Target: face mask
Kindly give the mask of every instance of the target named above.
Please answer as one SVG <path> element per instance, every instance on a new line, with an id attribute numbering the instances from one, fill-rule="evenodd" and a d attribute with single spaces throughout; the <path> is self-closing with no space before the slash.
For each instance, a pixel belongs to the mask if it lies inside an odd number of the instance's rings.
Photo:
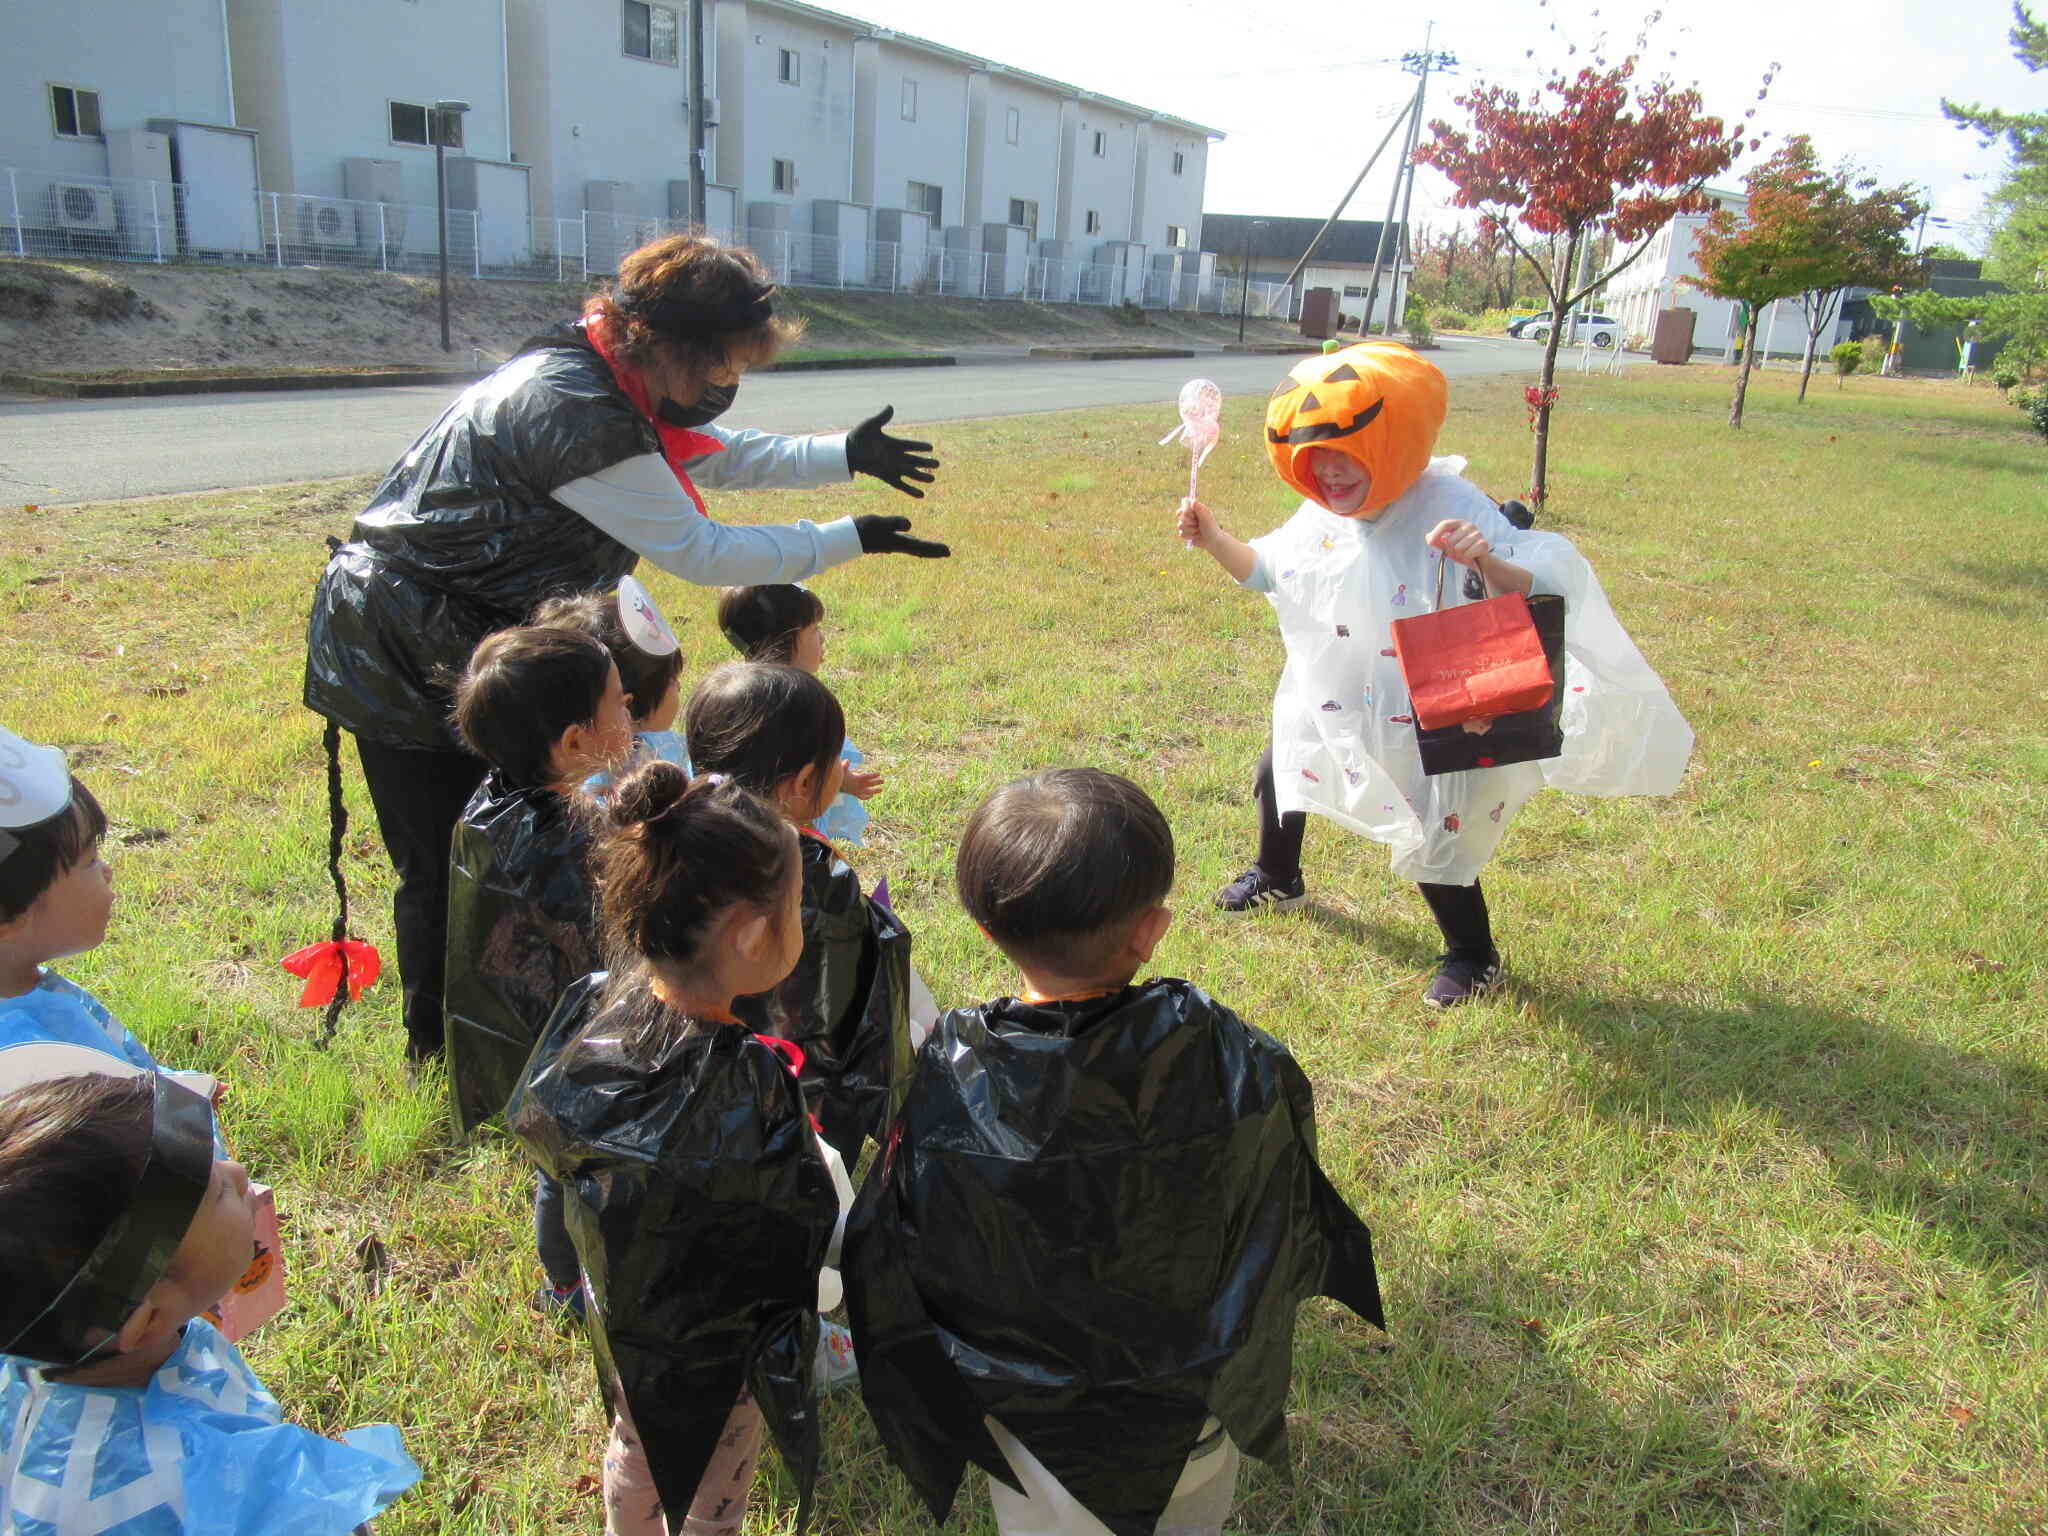
<path id="1" fill-rule="evenodd" d="M 656 413 L 664 423 L 683 428 L 695 428 L 709 423 L 728 410 L 736 397 L 738 383 L 727 385 L 705 385 L 695 402 L 684 406 L 666 398 Z"/>

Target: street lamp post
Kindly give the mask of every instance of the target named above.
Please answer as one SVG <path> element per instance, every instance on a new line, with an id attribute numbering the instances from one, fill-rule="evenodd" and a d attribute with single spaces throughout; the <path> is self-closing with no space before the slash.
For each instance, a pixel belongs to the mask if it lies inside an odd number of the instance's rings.
<path id="1" fill-rule="evenodd" d="M 445 151 L 450 120 L 457 122 L 470 108 L 467 101 L 447 99 L 433 102 L 430 133 L 436 152 L 440 343 L 443 352 L 451 351 L 449 316 L 448 242 L 448 220 Z"/>
<path id="2" fill-rule="evenodd" d="M 1244 342 L 1251 272 L 1251 261 L 1254 235 L 1257 230 L 1269 227 L 1268 220 L 1254 220 L 1246 227 L 1242 264 L 1242 280 L 1240 314 L 1237 340 L 1240 345 Z"/>

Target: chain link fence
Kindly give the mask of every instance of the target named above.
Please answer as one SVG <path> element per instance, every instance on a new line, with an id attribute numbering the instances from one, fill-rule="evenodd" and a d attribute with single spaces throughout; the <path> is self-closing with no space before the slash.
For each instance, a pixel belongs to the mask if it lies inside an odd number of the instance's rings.
<path id="1" fill-rule="evenodd" d="M 124 261 L 327 267 L 431 277 L 438 272 L 442 245 L 436 206 L 278 193 L 212 195 L 170 182 L 71 175 L 7 167 L 0 199 L 0 254 Z M 714 231 L 720 238 L 752 248 L 786 286 L 1232 314 L 1243 304 L 1254 317 L 1293 318 L 1296 294 L 1286 285 L 1253 283 L 1248 296 L 1238 279 L 1187 271 L 1188 263 L 1106 263 L 972 251 L 935 243 L 919 245 L 756 228 Z M 573 218 L 493 218 L 470 208 L 447 211 L 446 255 L 450 272 L 478 279 L 573 282 L 614 274 L 625 255 L 647 241 L 693 227 L 685 222 L 588 211 Z"/>

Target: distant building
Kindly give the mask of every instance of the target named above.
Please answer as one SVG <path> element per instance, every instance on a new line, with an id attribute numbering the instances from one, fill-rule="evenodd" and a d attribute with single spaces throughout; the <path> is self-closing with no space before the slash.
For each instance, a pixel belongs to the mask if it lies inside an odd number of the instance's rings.
<path id="1" fill-rule="evenodd" d="M 1381 263 L 1379 291 L 1373 307 L 1374 329 L 1387 330 L 1387 315 L 1400 316 L 1396 287 L 1405 296 L 1414 270 L 1405 227 L 1395 226 L 1387 236 L 1383 253 L 1381 221 L 1338 220 L 1323 238 L 1295 284 L 1297 293 L 1324 286 L 1340 291 L 1340 311 L 1354 326 L 1364 313 L 1376 259 Z M 1203 247 L 1216 255 L 1218 269 L 1236 275 L 1249 247 L 1252 281 L 1276 284 L 1286 278 L 1325 222 L 1315 218 L 1276 217 L 1260 220 L 1249 214 L 1208 214 L 1203 221 Z"/>

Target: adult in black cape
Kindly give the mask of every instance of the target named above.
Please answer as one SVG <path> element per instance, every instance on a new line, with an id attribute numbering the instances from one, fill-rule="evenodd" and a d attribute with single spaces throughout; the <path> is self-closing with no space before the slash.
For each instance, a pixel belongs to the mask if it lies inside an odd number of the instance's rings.
<path id="1" fill-rule="evenodd" d="M 303 702 L 327 720 L 330 760 L 342 729 L 354 734 L 385 846 L 400 876 L 393 909 L 410 1056 L 439 1053 L 450 834 L 485 767 L 457 745 L 449 729 L 447 681 L 486 633 L 524 622 L 539 600 L 568 592 L 611 588 L 643 558 L 693 584 L 728 585 L 799 580 L 868 552 L 944 556 L 947 546 L 909 536 L 907 518 L 871 515 L 774 527 L 725 526 L 708 518 L 699 489 L 806 488 L 868 474 L 916 498 L 933 478 L 929 445 L 887 434 L 888 407 L 846 433 L 790 437 L 716 427 L 746 369 L 766 362 L 802 328 L 777 312 L 773 285 L 753 255 L 700 236 L 670 236 L 629 254 L 613 289 L 594 298 L 579 322 L 535 338 L 494 372 L 462 393 L 393 467 L 328 563 L 311 606 Z"/>

